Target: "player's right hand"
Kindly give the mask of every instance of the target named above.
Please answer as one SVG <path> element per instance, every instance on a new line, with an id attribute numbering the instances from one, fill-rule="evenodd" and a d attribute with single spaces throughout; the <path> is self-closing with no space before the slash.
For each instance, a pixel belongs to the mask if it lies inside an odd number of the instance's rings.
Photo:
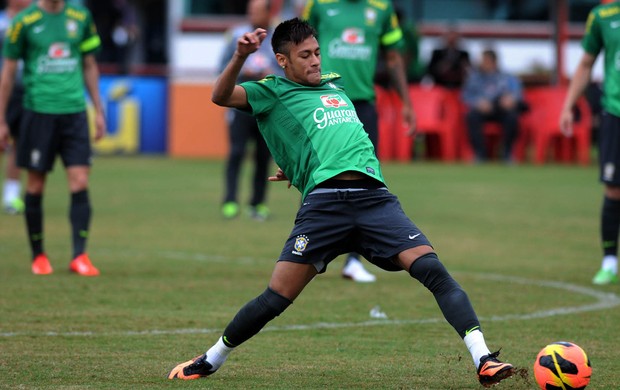
<path id="1" fill-rule="evenodd" d="M 569 137 L 573 136 L 573 131 L 574 115 L 571 109 L 563 109 L 560 116 L 559 124 L 561 132 L 564 136 Z"/>

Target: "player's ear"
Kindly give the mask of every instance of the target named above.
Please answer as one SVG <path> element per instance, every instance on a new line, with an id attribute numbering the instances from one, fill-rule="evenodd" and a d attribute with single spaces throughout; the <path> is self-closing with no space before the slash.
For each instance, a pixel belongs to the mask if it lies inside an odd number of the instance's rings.
<path id="1" fill-rule="evenodd" d="M 279 53 L 276 53 L 276 59 L 278 63 L 279 66 L 284 69 L 286 66 L 288 62 L 288 61 L 287 57 L 283 54 Z"/>

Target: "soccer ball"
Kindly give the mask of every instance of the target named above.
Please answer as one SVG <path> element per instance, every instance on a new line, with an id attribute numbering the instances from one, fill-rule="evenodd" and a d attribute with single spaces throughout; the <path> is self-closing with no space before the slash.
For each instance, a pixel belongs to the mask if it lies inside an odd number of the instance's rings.
<path id="1" fill-rule="evenodd" d="M 552 343 L 544 347 L 537 356 L 533 367 L 536 380 L 541 389 L 546 390 L 573 389 L 584 389 L 589 383 L 592 371 L 590 360 L 582 348 L 573 343 L 561 341 Z"/>

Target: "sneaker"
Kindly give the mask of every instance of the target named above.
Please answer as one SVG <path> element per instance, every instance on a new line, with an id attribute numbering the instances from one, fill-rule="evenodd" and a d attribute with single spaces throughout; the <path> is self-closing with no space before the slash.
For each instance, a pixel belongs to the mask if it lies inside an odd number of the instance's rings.
<path id="1" fill-rule="evenodd" d="M 16 215 L 21 214 L 23 213 L 25 209 L 25 205 L 22 199 L 18 198 L 16 198 L 4 204 L 3 207 L 5 213 L 11 215 Z"/>
<path id="2" fill-rule="evenodd" d="M 32 263 L 31 268 L 33 274 L 38 275 L 45 275 L 52 274 L 53 270 L 49 261 L 49 260 L 45 254 L 40 254 L 35 257 Z"/>
<path id="3" fill-rule="evenodd" d="M 258 221 L 265 221 L 268 217 L 270 213 L 269 209 L 266 205 L 262 204 L 258 204 L 258 205 L 250 207 L 250 217 Z"/>
<path id="4" fill-rule="evenodd" d="M 357 259 L 353 258 L 349 258 L 342 271 L 342 277 L 346 279 L 350 279 L 356 282 L 363 283 L 371 283 L 376 281 L 376 276 L 370 273 L 366 270 L 361 262 Z"/>
<path id="5" fill-rule="evenodd" d="M 94 266 L 92 264 L 87 254 L 84 253 L 78 256 L 70 262 L 70 271 L 78 274 L 84 276 L 98 276 L 100 273 L 98 269 Z"/>
<path id="6" fill-rule="evenodd" d="M 212 365 L 206 361 L 206 353 L 193 359 L 178 365 L 169 372 L 168 379 L 177 379 L 190 380 L 197 379 L 209 376 L 217 371 L 212 369 Z"/>
<path id="7" fill-rule="evenodd" d="M 600 269 L 596 274 L 592 280 L 592 283 L 596 285 L 600 285 L 617 284 L 619 280 L 617 275 L 611 271 L 610 270 Z"/>
<path id="8" fill-rule="evenodd" d="M 231 219 L 237 217 L 239 213 L 240 209 L 238 203 L 231 201 L 224 203 L 221 209 L 221 212 L 224 218 L 229 219 Z"/>
<path id="9" fill-rule="evenodd" d="M 480 358 L 480 363 L 477 374 L 480 384 L 485 387 L 489 387 L 515 374 L 515 368 L 510 364 L 501 362 L 496 358 L 500 355 L 498 350 L 497 352 L 491 353 Z"/>

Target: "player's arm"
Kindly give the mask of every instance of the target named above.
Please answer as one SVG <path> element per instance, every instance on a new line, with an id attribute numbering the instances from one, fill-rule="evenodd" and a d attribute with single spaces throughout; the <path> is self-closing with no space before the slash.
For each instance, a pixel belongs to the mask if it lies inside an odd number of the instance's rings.
<path id="1" fill-rule="evenodd" d="M 15 78 L 18 66 L 18 61 L 10 58 L 5 58 L 3 64 L 0 85 L 0 149 L 7 143 L 9 136 L 9 130 L 5 115 L 9 99 L 12 92 L 15 81 Z"/>
<path id="2" fill-rule="evenodd" d="M 416 128 L 416 121 L 415 114 L 409 94 L 403 58 L 400 52 L 396 49 L 388 49 L 386 52 L 386 64 L 389 76 L 399 95 L 403 104 L 402 114 L 404 123 L 407 127 L 407 135 L 414 135 Z"/>
<path id="3" fill-rule="evenodd" d="M 587 52 L 584 52 L 576 70 L 570 82 L 568 90 L 560 117 L 560 130 L 567 136 L 572 136 L 572 127 L 574 119 L 573 112 L 573 108 L 579 98 L 583 93 L 590 82 L 592 69 L 597 57 Z"/>
<path id="4" fill-rule="evenodd" d="M 87 54 L 83 56 L 83 72 L 85 85 L 95 109 L 95 125 L 96 127 L 95 140 L 99 140 L 105 135 L 106 127 L 105 118 L 101 101 L 99 89 L 99 72 L 96 60 L 94 54 Z"/>
<path id="5" fill-rule="evenodd" d="M 214 87 L 211 98 L 212 102 L 220 106 L 231 107 L 241 109 L 247 109 L 249 106 L 246 92 L 244 88 L 236 84 L 236 80 L 247 57 L 257 50 L 267 35 L 266 30 L 259 28 L 252 32 L 247 33 L 238 39 L 237 44 L 237 48 L 233 56 L 216 81 Z"/>

